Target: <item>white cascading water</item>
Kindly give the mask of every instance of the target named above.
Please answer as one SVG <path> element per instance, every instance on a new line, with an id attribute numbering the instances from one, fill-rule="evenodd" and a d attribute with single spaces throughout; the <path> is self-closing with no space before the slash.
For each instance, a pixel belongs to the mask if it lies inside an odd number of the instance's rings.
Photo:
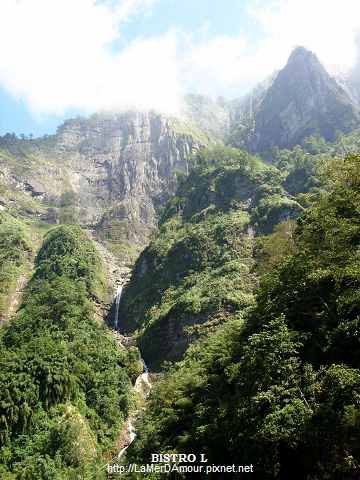
<path id="1" fill-rule="evenodd" d="M 120 285 L 118 285 L 116 295 L 115 311 L 115 315 L 114 326 L 115 330 L 118 330 L 118 323 L 119 307 L 121 296 L 122 290 L 122 286 Z"/>
<path id="2" fill-rule="evenodd" d="M 147 385 L 151 388 L 152 386 L 148 379 L 148 368 L 143 358 L 142 359 L 142 360 L 144 368 L 144 372 L 141 376 Z"/>
<path id="3" fill-rule="evenodd" d="M 123 454 L 129 446 L 133 441 L 136 435 L 135 433 L 135 429 L 132 424 L 130 420 L 129 423 L 130 442 L 129 445 L 125 446 L 119 453 L 118 455 L 118 459 L 120 459 Z"/>
<path id="4" fill-rule="evenodd" d="M 143 358 L 140 360 L 142 360 L 145 372 L 146 373 L 148 373 L 148 368 Z"/>
<path id="5" fill-rule="evenodd" d="M 118 321 L 119 307 L 121 296 L 122 290 L 122 286 L 118 285 L 116 294 L 115 313 L 114 327 L 116 331 L 118 328 Z M 118 455 L 118 459 L 120 459 L 126 450 L 133 441 L 136 435 L 135 430 L 130 420 L 129 425 L 130 443 L 121 450 Z M 147 385 L 151 388 L 152 386 L 148 379 L 148 368 L 143 358 L 142 360 L 144 369 L 144 373 L 141 374 L 142 379 L 144 380 Z"/>

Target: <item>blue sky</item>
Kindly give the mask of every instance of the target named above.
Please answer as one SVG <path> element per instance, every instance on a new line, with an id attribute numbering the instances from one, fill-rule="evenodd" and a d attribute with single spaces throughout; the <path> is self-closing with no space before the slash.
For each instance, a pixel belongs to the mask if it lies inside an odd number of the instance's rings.
<path id="1" fill-rule="evenodd" d="M 330 70 L 351 68 L 356 55 L 354 41 L 360 26 L 360 3 L 353 0 L 342 0 L 340 9 L 339 3 L 322 0 L 226 0 L 222 2 L 210 0 L 61 0 L 0 0 L 0 16 L 2 23 L 0 42 L 4 47 L 0 53 L 0 135 L 10 132 L 39 135 L 55 133 L 56 127 L 66 119 L 80 114 L 86 116 L 98 110 L 121 112 L 131 108 L 154 110 L 177 115 L 181 110 L 181 93 L 188 92 L 218 94 L 230 99 L 243 95 L 275 70 L 283 67 L 295 45 L 302 45 L 315 52 Z"/>

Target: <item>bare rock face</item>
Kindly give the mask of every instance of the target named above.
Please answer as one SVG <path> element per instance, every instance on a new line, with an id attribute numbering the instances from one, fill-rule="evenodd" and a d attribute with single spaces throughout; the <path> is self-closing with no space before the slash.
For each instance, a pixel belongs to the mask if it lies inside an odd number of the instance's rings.
<path id="1" fill-rule="evenodd" d="M 147 244 L 150 232 L 156 226 L 158 217 L 156 210 L 159 206 L 163 206 L 174 193 L 176 186 L 176 169 L 188 171 L 187 154 L 196 152 L 202 144 L 189 134 L 176 132 L 172 127 L 173 119 L 151 112 L 138 113 L 131 112 L 119 115 L 93 115 L 90 120 L 81 117 L 65 121 L 51 141 L 33 140 L 23 144 L 28 150 L 13 149 L 14 155 L 11 159 L 3 158 L 1 178 L 16 191 L 30 198 L 34 210 L 31 214 L 55 223 L 78 223 L 84 227 L 92 229 L 98 238 L 119 244 L 124 240 L 123 250 L 138 252 Z"/>
<path id="2" fill-rule="evenodd" d="M 170 121 L 163 116 L 152 113 L 135 113 L 124 115 L 117 115 L 101 120 L 94 125 L 71 121 L 59 128 L 58 135 L 58 145 L 60 149 L 69 151 L 70 160 L 69 185 L 77 197 L 76 208 L 76 217 L 85 225 L 101 225 L 102 235 L 111 238 L 114 228 L 119 235 L 119 228 L 126 236 L 140 240 L 148 236 L 150 229 L 156 225 L 156 208 L 164 204 L 174 192 L 175 169 L 188 169 L 187 154 L 195 151 L 200 147 L 190 137 L 177 134 L 172 130 Z"/>
<path id="3" fill-rule="evenodd" d="M 358 124 L 359 118 L 350 98 L 343 88 L 328 73 L 318 60 L 316 56 L 302 47 L 297 47 L 291 54 L 285 68 L 280 71 L 276 79 L 265 95 L 255 119 L 254 131 L 244 140 L 250 150 L 255 151 L 272 150 L 276 145 L 280 148 L 289 147 L 301 142 L 304 137 L 317 134 L 322 136 L 329 141 L 337 129 L 347 133 Z"/>

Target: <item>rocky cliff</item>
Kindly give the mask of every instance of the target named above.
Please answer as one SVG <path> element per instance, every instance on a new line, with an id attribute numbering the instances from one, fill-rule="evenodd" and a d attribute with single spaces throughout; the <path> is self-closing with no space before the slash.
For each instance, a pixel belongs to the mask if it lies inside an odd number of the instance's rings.
<path id="1" fill-rule="evenodd" d="M 119 324 L 121 332 L 136 336 L 138 345 L 145 359 L 152 367 L 164 360 L 179 361 L 190 343 L 203 334 L 207 334 L 251 304 L 253 287 L 256 279 L 251 269 L 254 232 L 269 233 L 278 222 L 297 218 L 301 210 L 299 204 L 290 198 L 280 186 L 281 178 L 275 171 L 245 153 L 232 148 L 216 146 L 212 151 L 201 151 L 196 154 L 196 161 L 188 177 L 182 180 L 174 198 L 168 203 L 160 220 L 159 229 L 150 244 L 142 252 L 136 262 L 131 279 L 121 299 Z"/>
<path id="2" fill-rule="evenodd" d="M 174 192 L 176 169 L 188 170 L 187 155 L 196 151 L 201 144 L 188 135 L 177 133 L 171 128 L 171 121 L 163 116 L 152 113 L 132 113 L 99 120 L 95 125 L 71 121 L 62 126 L 58 133 L 58 145 L 64 151 L 70 150 L 70 164 L 69 187 L 75 194 L 75 216 L 84 224 L 94 226 L 102 238 L 113 240 L 123 238 L 141 246 L 147 243 L 147 238 L 157 219 L 156 210 L 158 206 L 164 205 Z"/>
<path id="3" fill-rule="evenodd" d="M 148 236 L 157 223 L 157 207 L 164 206 L 175 191 L 177 169 L 188 171 L 187 155 L 194 153 L 205 143 L 212 144 L 211 140 L 192 123 L 189 132 L 189 124 L 153 112 L 129 113 L 121 115 L 94 115 L 89 119 L 79 118 L 69 120 L 59 127 L 57 135 L 50 138 L 22 141 L 9 135 L 2 138 L 1 147 L 1 172 L 5 190 L 1 199 L 3 208 L 8 211 L 12 202 L 12 212 L 22 215 L 26 209 L 28 214 L 52 222 L 69 223 L 76 222 L 88 228 L 93 228 L 99 237 L 111 244 L 123 259 L 128 259 L 148 243 Z M 10 200 L 9 187 L 17 200 Z M 23 200 L 26 204 L 26 208 L 20 206 Z"/>
<path id="4" fill-rule="evenodd" d="M 250 151 L 257 151 L 272 150 L 276 145 L 280 148 L 289 147 L 301 143 L 302 139 L 310 135 L 319 134 L 327 140 L 331 139 L 337 129 L 347 133 L 359 123 L 359 116 L 349 96 L 334 78 L 330 76 L 314 54 L 301 47 L 297 47 L 291 54 L 285 68 L 280 71 L 274 82 L 267 92 L 256 114 L 253 131 L 246 132 L 244 139 L 246 145 Z"/>
<path id="5" fill-rule="evenodd" d="M 313 53 L 299 47 L 293 51 L 285 68 L 262 83 L 246 97 L 229 102 L 220 97 L 189 94 L 185 96 L 183 116 L 171 119 L 155 112 L 112 114 L 95 114 L 88 119 L 81 117 L 68 120 L 59 127 L 57 135 L 41 139 L 21 140 L 8 134 L 0 139 L 0 157 L 1 165 L 0 206 L 10 213 L 34 217 L 53 223 L 78 223 L 94 231 L 95 236 L 105 241 L 124 262 L 131 262 L 148 242 L 148 238 L 158 219 L 157 208 L 163 206 L 174 195 L 178 170 L 188 171 L 187 154 L 194 153 L 202 146 L 210 147 L 218 143 L 224 143 L 253 152 L 271 150 L 276 146 L 291 147 L 309 135 L 320 134 L 328 141 L 337 129 L 347 132 L 357 125 L 359 119 L 354 98 L 329 75 Z M 357 78 L 356 70 L 352 77 Z"/>

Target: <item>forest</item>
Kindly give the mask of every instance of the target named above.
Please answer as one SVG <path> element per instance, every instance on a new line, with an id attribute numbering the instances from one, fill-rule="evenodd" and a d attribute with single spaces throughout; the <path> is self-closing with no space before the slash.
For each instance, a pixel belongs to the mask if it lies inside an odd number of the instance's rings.
<path id="1" fill-rule="evenodd" d="M 166 308 L 177 308 L 176 302 L 182 302 L 182 310 L 210 310 L 218 301 L 218 309 L 226 307 L 231 314 L 214 333 L 208 332 L 190 345 L 181 361 L 172 364 L 164 363 L 164 377 L 153 389 L 145 412 L 138 423 L 136 440 L 130 447 L 129 462 L 147 463 L 153 452 L 202 454 L 216 465 L 254 465 L 254 478 L 331 479 L 358 478 L 359 444 L 359 270 L 360 154 L 351 154 L 343 158 L 320 155 L 316 164 L 308 154 L 301 163 L 300 147 L 291 152 L 275 152 L 277 163 L 286 172 L 285 185 L 289 178 L 307 170 L 306 181 L 298 198 L 303 210 L 297 220 L 283 221 L 274 227 L 274 232 L 264 236 L 273 217 L 270 212 L 277 208 L 279 187 L 272 175 L 269 188 L 264 180 L 266 169 L 242 154 L 240 160 L 228 150 L 226 160 L 215 151 L 198 153 L 194 168 L 180 186 L 176 196 L 168 205 L 161 219 L 158 235 L 144 255 L 156 248 L 156 257 L 163 255 L 161 239 L 178 232 L 186 244 L 178 216 L 197 225 L 199 214 L 194 211 L 195 200 L 187 201 L 188 192 L 203 199 L 204 176 L 211 174 L 215 184 L 220 166 L 225 170 L 233 164 L 263 178 L 259 189 L 266 192 L 252 212 L 253 223 L 260 233 L 253 243 L 252 261 L 244 272 L 234 258 L 227 257 L 227 264 L 219 254 L 214 265 L 192 262 L 193 271 L 185 273 L 183 282 L 170 282 Z M 203 236 L 207 241 L 198 249 L 205 255 L 214 248 L 213 224 L 218 225 L 216 207 L 201 205 Z M 245 282 L 253 283 L 253 299 L 246 305 L 233 305 L 235 293 L 241 291 Z M 233 255 L 240 252 L 238 248 L 231 250 L 231 223 L 227 212 L 223 216 L 226 226 L 216 244 L 228 246 Z M 189 276 L 203 277 L 185 306 L 182 291 L 190 283 Z M 216 473 L 196 474 L 200 478 L 242 478 L 242 474 Z M 177 472 L 170 474 L 153 474 L 155 478 L 192 478 Z M 163 297 L 160 302 L 152 300 L 158 311 L 165 308 Z M 316 155 L 314 138 L 307 143 Z M 196 190 L 192 189 L 192 175 L 197 177 Z M 158 287 L 152 271 L 152 291 Z M 243 223 L 237 221 L 238 232 L 243 231 Z M 227 276 L 233 263 L 235 274 Z M 127 478 L 151 478 L 135 476 L 130 473 Z M 224 210 L 232 212 L 229 204 Z M 170 304 L 172 294 L 176 301 Z M 148 328 L 145 315 L 143 324 Z"/>
<path id="2" fill-rule="evenodd" d="M 4 321 L 0 333 L 0 480 L 63 480 L 119 478 L 170 479 L 194 478 L 241 479 L 245 474 L 235 471 L 200 473 L 107 473 L 103 466 L 118 454 L 116 443 L 129 416 L 135 420 L 136 437 L 118 463 L 124 466 L 149 464 L 153 453 L 204 456 L 212 466 L 252 466 L 252 479 L 359 479 L 360 397 L 359 321 L 360 161 L 360 129 L 346 135 L 338 131 L 332 143 L 319 136 L 306 137 L 300 146 L 252 155 L 232 143 L 230 134 L 228 144 L 200 150 L 189 156 L 191 167 L 188 172 L 178 170 L 176 194 L 158 212 L 160 223 L 136 261 L 121 303 L 121 332 L 136 340 L 138 348 L 120 348 L 107 325 L 94 318 L 95 307 L 106 294 L 106 272 L 103 260 L 87 233 L 69 217 L 58 225 L 40 223 L 11 211 L 0 210 L 0 311 L 4 316 L 17 281 L 26 272 L 30 272 L 20 303 L 10 321 Z M 150 367 L 153 386 L 144 406 L 133 387 L 143 367 L 142 355 Z"/>
<path id="3" fill-rule="evenodd" d="M 1 479 L 67 479 L 84 478 L 85 473 L 99 479 L 97 471 L 103 462 L 102 455 L 112 444 L 136 400 L 133 392 L 131 379 L 141 371 L 142 365 L 138 350 L 120 350 L 107 327 L 94 319 L 94 308 L 92 298 L 101 297 L 105 273 L 102 260 L 86 233 L 78 225 L 62 225 L 48 231 L 36 259 L 36 267 L 26 288 L 20 308 L 10 321 L 1 329 L 0 358 L 0 405 Z M 19 234 L 9 238 L 12 243 L 27 246 L 26 227 L 19 231 L 14 221 L 13 226 Z M 15 258 L 14 266 L 21 261 Z M 5 217 L 6 225 L 12 223 Z"/>

